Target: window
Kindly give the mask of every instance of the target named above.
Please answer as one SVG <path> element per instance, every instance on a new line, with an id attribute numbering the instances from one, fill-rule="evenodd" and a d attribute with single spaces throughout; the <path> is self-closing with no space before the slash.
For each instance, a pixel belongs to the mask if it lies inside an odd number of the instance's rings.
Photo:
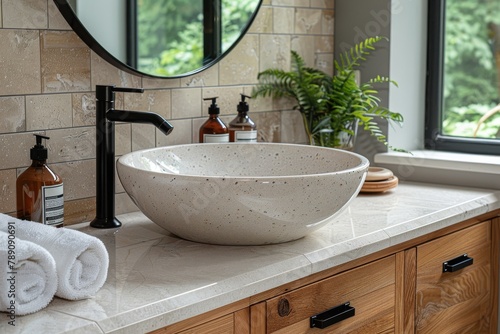
<path id="1" fill-rule="evenodd" d="M 260 0 L 241 0 L 237 1 L 229 0 L 127 0 L 127 7 L 128 30 L 127 35 L 127 64 L 146 73 L 163 76 L 174 76 L 190 72 L 213 62 L 233 46 L 250 22 L 260 4 Z"/>
<path id="2" fill-rule="evenodd" d="M 428 43 L 426 99 L 425 144 L 427 149 L 431 149 L 484 154 L 500 154 L 500 0 L 428 0 Z"/>

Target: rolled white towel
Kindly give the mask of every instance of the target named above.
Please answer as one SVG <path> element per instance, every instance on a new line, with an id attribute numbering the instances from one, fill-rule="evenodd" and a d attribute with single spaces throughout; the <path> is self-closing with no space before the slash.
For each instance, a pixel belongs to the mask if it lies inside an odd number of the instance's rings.
<path id="1" fill-rule="evenodd" d="M 31 242 L 19 238 L 11 228 L 11 233 L 0 232 L 0 311 L 9 313 L 13 316 L 34 313 L 44 308 L 51 302 L 57 289 L 57 278 L 56 267 L 54 259 L 44 248 Z"/>
<path id="2" fill-rule="evenodd" d="M 33 242 L 45 248 L 53 257 L 55 261 L 58 279 L 58 285 L 56 296 L 71 300 L 77 300 L 91 297 L 101 288 L 106 281 L 109 263 L 109 258 L 108 253 L 102 241 L 97 238 L 76 230 L 65 228 L 57 228 L 30 221 L 25 221 L 13 218 L 4 214 L 0 214 L 0 231 L 5 231 L 7 227 L 6 221 L 15 222 L 16 234 L 19 238 Z"/>

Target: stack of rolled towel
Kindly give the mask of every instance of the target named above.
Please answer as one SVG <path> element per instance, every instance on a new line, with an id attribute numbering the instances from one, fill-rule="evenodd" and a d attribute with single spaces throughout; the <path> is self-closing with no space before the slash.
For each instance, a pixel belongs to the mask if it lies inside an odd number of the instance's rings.
<path id="1" fill-rule="evenodd" d="M 101 288 L 106 280 L 109 263 L 108 253 L 103 243 L 99 239 L 76 230 L 65 228 L 57 228 L 34 222 L 20 220 L 0 213 L 0 311 L 7 312 L 14 310 L 16 315 L 23 315 L 36 312 L 47 306 L 55 296 L 70 300 L 77 300 L 91 297 Z"/>

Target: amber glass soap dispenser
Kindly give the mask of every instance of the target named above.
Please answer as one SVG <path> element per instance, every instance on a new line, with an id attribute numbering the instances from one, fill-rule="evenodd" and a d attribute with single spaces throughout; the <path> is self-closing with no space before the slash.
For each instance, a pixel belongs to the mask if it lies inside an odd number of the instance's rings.
<path id="1" fill-rule="evenodd" d="M 248 115 L 249 107 L 248 103 L 244 100 L 251 97 L 240 93 L 241 99 L 237 107 L 238 115 L 229 124 L 229 136 L 230 142 L 257 142 L 257 128 L 255 124 Z"/>
<path id="2" fill-rule="evenodd" d="M 22 219 L 34 221 L 47 225 L 62 227 L 64 220 L 64 207 L 63 184 L 62 179 L 47 166 L 46 162 L 48 155 L 47 148 L 42 145 L 42 139 L 48 139 L 50 138 L 36 133 L 36 145 L 30 151 L 30 156 L 32 163 L 17 179 L 16 184 L 17 216 Z"/>
<path id="3" fill-rule="evenodd" d="M 199 143 L 225 143 L 229 142 L 229 132 L 227 127 L 223 121 L 219 118 L 220 110 L 216 103 L 217 96 L 213 98 L 206 98 L 203 100 L 211 100 L 212 102 L 208 110 L 209 116 L 208 120 L 200 127 L 199 134 Z"/>

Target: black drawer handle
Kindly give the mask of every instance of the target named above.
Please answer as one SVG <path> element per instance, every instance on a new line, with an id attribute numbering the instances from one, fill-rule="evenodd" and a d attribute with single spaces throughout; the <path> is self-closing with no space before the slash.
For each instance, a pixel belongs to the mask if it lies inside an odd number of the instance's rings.
<path id="1" fill-rule="evenodd" d="M 463 254 L 463 255 L 443 263 L 443 273 L 446 272 L 454 272 L 464 268 L 473 264 L 473 258 L 469 258 L 467 254 Z"/>
<path id="2" fill-rule="evenodd" d="M 318 328 L 322 329 L 332 325 L 355 315 L 355 308 L 350 306 L 349 301 L 347 303 L 340 305 L 319 314 L 310 317 L 310 328 Z"/>

